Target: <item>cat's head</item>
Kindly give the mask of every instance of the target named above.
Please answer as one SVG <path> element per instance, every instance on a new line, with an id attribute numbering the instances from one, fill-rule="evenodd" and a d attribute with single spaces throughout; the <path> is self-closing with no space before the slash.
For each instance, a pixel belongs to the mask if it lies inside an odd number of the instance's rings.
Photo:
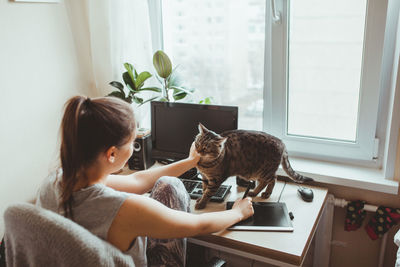
<path id="1" fill-rule="evenodd" d="M 195 144 L 196 150 L 201 156 L 202 157 L 211 159 L 216 158 L 218 157 L 224 148 L 225 143 L 227 139 L 226 137 L 223 137 L 216 133 L 208 129 L 203 125 L 200 122 L 198 127 L 199 131 L 199 132 L 195 139 Z"/>

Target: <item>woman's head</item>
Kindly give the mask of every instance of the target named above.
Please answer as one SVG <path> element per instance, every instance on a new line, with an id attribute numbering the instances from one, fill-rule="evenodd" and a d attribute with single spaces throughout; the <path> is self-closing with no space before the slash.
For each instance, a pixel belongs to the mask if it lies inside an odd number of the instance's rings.
<path id="1" fill-rule="evenodd" d="M 60 151 L 61 165 L 63 170 L 62 189 L 62 203 L 67 216 L 70 216 L 70 209 L 65 206 L 71 206 L 71 201 L 72 192 L 79 179 L 85 178 L 85 169 L 95 163 L 102 154 L 107 153 L 114 149 L 125 147 L 127 143 L 135 137 L 135 121 L 133 111 L 129 104 L 117 98 L 111 97 L 104 97 L 91 99 L 81 96 L 76 96 L 67 101 L 64 114 L 61 125 L 61 147 Z"/>

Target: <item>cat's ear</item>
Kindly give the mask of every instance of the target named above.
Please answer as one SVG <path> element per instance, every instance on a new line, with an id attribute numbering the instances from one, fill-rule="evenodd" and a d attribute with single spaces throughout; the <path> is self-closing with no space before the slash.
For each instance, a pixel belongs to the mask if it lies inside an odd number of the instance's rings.
<path id="1" fill-rule="evenodd" d="M 223 138 L 222 137 L 219 143 L 221 148 L 223 148 L 228 138 L 226 137 Z"/>
<path id="2" fill-rule="evenodd" d="M 199 123 L 198 127 L 200 135 L 201 134 L 203 134 L 208 132 L 209 131 L 205 126 L 200 123 Z"/>

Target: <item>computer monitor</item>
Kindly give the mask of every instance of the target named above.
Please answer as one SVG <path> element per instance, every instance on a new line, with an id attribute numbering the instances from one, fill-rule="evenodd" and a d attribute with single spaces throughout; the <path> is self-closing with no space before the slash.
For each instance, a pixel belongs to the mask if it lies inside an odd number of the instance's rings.
<path id="1" fill-rule="evenodd" d="M 153 101 L 151 104 L 151 125 L 152 147 L 152 156 L 154 159 L 161 160 L 169 159 L 176 160 L 182 159 L 187 157 L 190 149 L 191 144 L 198 133 L 198 124 L 201 123 L 209 129 L 219 134 L 224 131 L 237 129 L 238 123 L 238 107 L 234 106 L 210 105 L 186 103 L 177 103 Z"/>

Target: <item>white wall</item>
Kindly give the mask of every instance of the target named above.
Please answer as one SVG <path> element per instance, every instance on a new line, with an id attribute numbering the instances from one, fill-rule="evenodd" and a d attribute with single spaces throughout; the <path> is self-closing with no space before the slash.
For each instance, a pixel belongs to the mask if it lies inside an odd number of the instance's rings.
<path id="1" fill-rule="evenodd" d="M 42 180 L 54 164 L 57 153 L 57 136 L 63 105 L 70 96 L 77 94 L 89 94 L 81 88 L 89 88 L 89 82 L 85 71 L 80 70 L 75 45 L 64 2 L 56 4 L 40 3 L 17 3 L 13 1 L 0 0 L 0 150 L 0 237 L 4 230 L 3 214 L 7 206 L 18 201 L 25 201 L 33 199 Z"/>

